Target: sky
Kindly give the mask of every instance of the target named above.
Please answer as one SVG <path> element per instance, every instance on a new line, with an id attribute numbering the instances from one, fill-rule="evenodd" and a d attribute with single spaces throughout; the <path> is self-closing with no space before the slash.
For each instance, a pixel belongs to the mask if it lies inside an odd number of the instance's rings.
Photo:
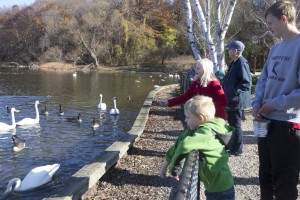
<path id="1" fill-rule="evenodd" d="M 33 4 L 31 3 L 35 2 L 35 0 L 0 0 L 0 7 L 12 8 L 11 7 L 11 6 L 16 5 L 23 6 Z"/>

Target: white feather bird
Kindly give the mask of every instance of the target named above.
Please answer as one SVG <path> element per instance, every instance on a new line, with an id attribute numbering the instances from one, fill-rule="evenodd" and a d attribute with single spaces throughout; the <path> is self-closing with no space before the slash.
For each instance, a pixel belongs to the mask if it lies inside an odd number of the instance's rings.
<path id="1" fill-rule="evenodd" d="M 49 182 L 52 178 L 52 177 L 59 168 L 61 164 L 52 164 L 54 165 L 50 165 L 40 166 L 33 169 L 27 174 L 23 180 L 19 178 L 14 178 L 9 181 L 6 191 L 3 193 L 5 194 L 12 191 L 24 191 L 33 189 L 45 184 Z"/>
<path id="2" fill-rule="evenodd" d="M 113 115 L 119 115 L 120 113 L 118 109 L 117 110 L 116 101 L 117 98 L 115 96 L 113 99 L 114 104 L 114 108 L 110 110 L 110 114 Z"/>
<path id="3" fill-rule="evenodd" d="M 11 125 L 1 122 L 0 123 L 0 130 L 8 130 L 16 128 L 16 125 L 14 113 L 16 110 L 13 106 L 11 109 L 11 115 L 12 123 Z"/>
<path id="4" fill-rule="evenodd" d="M 36 118 L 25 118 L 18 122 L 16 124 L 20 126 L 27 125 L 33 125 L 38 124 L 40 119 L 39 114 L 38 107 L 39 101 L 37 100 L 36 99 L 35 104 Z"/>
<path id="5" fill-rule="evenodd" d="M 100 100 L 98 105 L 98 109 L 105 110 L 106 110 L 106 106 L 107 107 L 105 103 L 102 102 L 102 99 L 103 97 L 101 93 L 100 96 L 99 94 Z"/>

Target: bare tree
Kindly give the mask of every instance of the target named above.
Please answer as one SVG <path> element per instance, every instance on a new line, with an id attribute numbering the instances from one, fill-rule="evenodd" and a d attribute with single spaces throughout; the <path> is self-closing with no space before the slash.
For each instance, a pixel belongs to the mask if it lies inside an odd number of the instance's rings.
<path id="1" fill-rule="evenodd" d="M 208 46 L 210 58 L 214 64 L 214 71 L 217 77 L 221 79 L 224 74 L 225 59 L 224 58 L 224 41 L 234 10 L 237 0 L 217 0 L 211 1 L 213 0 L 208 0 L 202 1 L 202 4 L 199 3 L 199 0 L 194 0 L 194 6 L 197 14 L 198 20 L 198 25 L 200 26 L 201 34 L 204 36 L 205 42 Z M 188 30 L 192 26 L 188 23 Z M 190 13 L 189 8 L 187 7 L 187 13 Z M 189 2 L 190 1 L 186 0 L 186 1 L 187 6 Z M 193 50 L 195 58 L 196 58 L 195 52 Z"/>

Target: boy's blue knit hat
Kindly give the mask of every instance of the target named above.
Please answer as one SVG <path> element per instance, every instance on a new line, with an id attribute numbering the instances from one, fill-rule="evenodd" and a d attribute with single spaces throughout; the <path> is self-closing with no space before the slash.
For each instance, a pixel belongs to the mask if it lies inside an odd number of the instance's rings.
<path id="1" fill-rule="evenodd" d="M 230 43 L 225 45 L 225 48 L 230 49 L 237 49 L 239 51 L 243 51 L 245 47 L 245 45 L 240 41 L 234 41 Z"/>

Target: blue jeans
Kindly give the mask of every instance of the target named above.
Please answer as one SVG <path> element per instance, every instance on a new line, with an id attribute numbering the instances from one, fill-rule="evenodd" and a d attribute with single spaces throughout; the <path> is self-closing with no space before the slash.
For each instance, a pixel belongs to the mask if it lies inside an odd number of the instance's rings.
<path id="1" fill-rule="evenodd" d="M 233 186 L 231 189 L 230 187 L 230 189 L 223 192 L 211 192 L 205 191 L 206 199 L 207 200 L 234 200 L 235 198 L 235 191 Z"/>
<path id="2" fill-rule="evenodd" d="M 243 114 L 241 110 L 227 110 L 227 118 L 229 125 L 234 127 L 235 129 L 233 136 L 233 142 L 230 151 L 232 153 L 242 154 L 243 152 L 243 133 L 241 125 L 241 121 L 242 115 Z"/>

